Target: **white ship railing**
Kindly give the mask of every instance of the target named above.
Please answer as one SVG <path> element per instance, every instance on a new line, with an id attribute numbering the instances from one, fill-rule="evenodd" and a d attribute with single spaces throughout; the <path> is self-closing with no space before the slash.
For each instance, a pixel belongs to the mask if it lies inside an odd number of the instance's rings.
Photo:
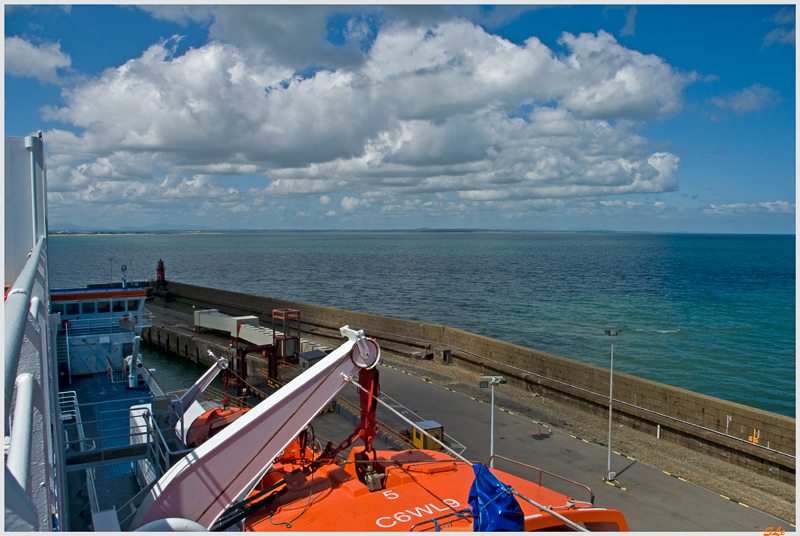
<path id="1" fill-rule="evenodd" d="M 112 362 L 109 356 L 106 356 L 107 364 L 107 371 L 110 371 L 110 378 L 112 384 L 117 383 L 128 383 L 128 375 L 126 374 L 124 366 L 115 367 Z"/>
<path id="2" fill-rule="evenodd" d="M 90 511 L 97 514 L 100 510 L 96 486 L 95 487 L 96 473 L 95 468 L 85 469 L 86 474 L 87 494 L 88 492 Z"/>
<path id="3" fill-rule="evenodd" d="M 130 407 L 133 402 L 141 402 L 140 398 L 112 401 L 120 407 L 116 409 L 106 409 L 108 401 L 79 404 L 70 391 L 60 393 L 64 414 L 75 418 L 73 438 L 65 440 L 68 447 L 81 452 L 92 451 L 99 453 L 99 458 L 74 464 L 68 471 L 85 470 L 90 508 L 93 514 L 102 511 L 95 484 L 95 467 L 130 462 L 148 461 L 155 478 L 125 504 L 115 506 L 121 527 L 127 526 L 136 510 L 152 487 L 175 460 L 193 451 L 193 448 L 181 448 L 185 425 L 183 416 L 171 410 L 154 413 L 147 409 L 141 414 L 143 425 L 136 427 L 130 419 Z M 141 445 L 146 449 L 140 454 L 131 453 L 121 458 L 117 455 L 106 456 L 109 451 L 122 447 Z M 156 423 L 158 417 L 178 424 L 177 428 L 168 428 L 166 436 Z M 168 394 L 169 398 L 177 398 L 175 394 Z M 170 448 L 170 442 L 179 448 Z M 87 437 L 86 429 L 92 433 Z"/>
<path id="4" fill-rule="evenodd" d="M 6 509 L 5 530 L 52 530 L 66 526 L 66 506 L 64 493 L 57 493 L 56 486 L 64 483 L 63 437 L 61 431 L 57 391 L 57 371 L 55 350 L 50 343 L 55 340 L 54 325 L 49 314 L 49 292 L 46 238 L 41 235 L 5 300 L 4 351 L 4 429 L 7 447 L 4 488 Z M 60 315 L 52 315 L 52 320 L 58 323 Z"/>
<path id="5" fill-rule="evenodd" d="M 59 392 L 59 403 L 61 410 L 61 416 L 62 422 L 75 419 L 76 429 L 77 441 L 70 442 L 67 437 L 66 445 L 70 446 L 77 445 L 80 451 L 90 451 L 96 449 L 96 444 L 95 440 L 87 440 L 85 434 L 83 423 L 76 393 L 72 391 Z M 86 445 L 91 441 L 91 447 Z"/>
<path id="6" fill-rule="evenodd" d="M 97 443 L 93 440 L 86 440 L 84 428 L 76 391 L 65 391 L 59 393 L 59 405 L 61 409 L 61 418 L 62 422 L 67 422 L 75 419 L 76 433 L 78 440 L 73 442 L 69 442 L 68 433 L 64 429 L 65 445 L 77 445 L 80 452 L 95 450 Z M 94 468 L 86 469 L 86 476 L 87 490 L 91 512 L 95 513 L 99 511 L 99 504 L 95 482 L 96 477 Z M 87 447 L 86 443 L 91 442 L 91 446 Z"/>
<path id="7" fill-rule="evenodd" d="M 117 409 L 106 409 L 109 401 L 76 404 L 76 415 L 86 414 L 90 416 L 89 420 L 81 419 L 77 421 L 76 439 L 67 441 L 68 448 L 72 448 L 82 451 L 89 451 L 96 450 L 102 454 L 108 449 L 116 448 L 122 445 L 145 444 L 156 442 L 156 449 L 160 443 L 166 445 L 168 440 L 153 422 L 153 414 L 150 410 L 143 413 L 147 426 L 142 429 L 130 426 L 130 406 L 132 402 L 139 402 L 141 398 L 113 400 L 112 403 L 121 406 Z M 177 428 L 171 432 L 176 440 L 180 440 L 184 433 L 184 417 L 171 410 L 162 412 L 156 412 L 157 416 L 168 416 L 176 423 Z M 161 451 L 161 457 L 166 453 L 172 454 L 185 453 L 189 451 L 172 451 L 166 446 Z M 118 463 L 111 459 L 97 462 L 101 465 L 107 463 Z M 85 432 L 86 427 L 93 432 L 91 436 L 87 436 Z M 176 399 L 176 395 L 166 395 Z M 152 459 L 158 459 L 158 455 L 154 455 Z M 131 438 L 137 438 L 134 442 Z"/>
<path id="8" fill-rule="evenodd" d="M 67 337 L 79 334 L 108 334 L 129 331 L 120 327 L 120 320 L 128 320 L 129 314 L 121 316 L 89 319 L 71 319 L 66 322 Z M 154 314 L 145 308 L 141 314 L 133 313 L 136 318 L 134 325 L 137 331 L 144 327 L 151 327 Z"/>
<path id="9" fill-rule="evenodd" d="M 193 451 L 195 447 L 177 450 L 170 449 L 168 441 L 164 436 L 161 429 L 156 425 L 155 416 L 152 412 L 146 411 L 141 415 L 145 423 L 144 430 L 131 429 L 131 435 L 145 435 L 147 447 L 147 459 L 151 465 L 154 477 L 152 481 L 144 486 L 138 494 L 131 498 L 128 502 L 117 509 L 119 523 L 123 530 L 128 529 L 135 514 L 144 499 L 150 491 L 158 482 L 161 477 L 171 466 L 173 460 L 186 455 Z M 180 430 L 176 430 L 176 438 L 184 436 L 184 425 L 183 416 L 180 416 Z"/>

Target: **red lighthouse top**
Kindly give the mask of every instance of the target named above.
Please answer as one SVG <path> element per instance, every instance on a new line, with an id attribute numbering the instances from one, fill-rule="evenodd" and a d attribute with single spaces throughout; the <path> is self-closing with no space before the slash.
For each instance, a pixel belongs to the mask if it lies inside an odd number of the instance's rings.
<path id="1" fill-rule="evenodd" d="M 165 269 L 163 260 L 159 260 L 158 262 L 157 269 L 157 281 L 160 282 L 164 282 L 166 281 L 165 276 Z"/>

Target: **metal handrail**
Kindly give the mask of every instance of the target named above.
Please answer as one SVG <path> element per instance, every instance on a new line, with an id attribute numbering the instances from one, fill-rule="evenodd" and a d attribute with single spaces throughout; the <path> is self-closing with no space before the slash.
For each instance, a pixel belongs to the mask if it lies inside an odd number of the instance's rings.
<path id="1" fill-rule="evenodd" d="M 81 415 L 76 392 L 72 391 L 59 392 L 59 404 L 62 416 L 72 414 L 76 421 L 76 429 L 78 441 L 69 441 L 66 430 L 64 431 L 65 435 L 65 449 L 74 444 L 78 444 L 81 452 L 96 450 L 96 441 L 93 439 L 86 439 Z M 84 444 L 90 442 L 92 447 L 86 448 Z"/>
<path id="2" fill-rule="evenodd" d="M 135 314 L 139 321 L 134 325 L 139 328 L 148 327 L 152 326 L 153 313 L 143 307 L 142 314 L 137 314 L 133 311 L 111 313 L 112 316 L 97 318 L 71 319 L 66 319 L 65 326 L 68 334 L 70 330 L 77 331 L 86 331 L 94 334 L 111 333 L 127 330 L 120 328 L 119 323 L 122 320 L 126 320 L 131 314 Z"/>
<path id="3" fill-rule="evenodd" d="M 86 469 L 86 473 L 87 493 L 89 498 L 90 510 L 92 513 L 96 513 L 100 511 L 98 498 L 97 495 L 97 491 L 95 485 L 96 473 L 95 468 Z"/>
<path id="4" fill-rule="evenodd" d="M 59 405 L 61 409 L 62 420 L 65 415 L 70 415 L 71 413 L 74 417 L 76 413 L 77 400 L 77 396 L 75 391 L 63 391 L 59 393 Z"/>
<path id="5" fill-rule="evenodd" d="M 142 313 L 141 318 L 145 328 L 152 324 L 154 316 L 154 314 L 145 307 L 142 308 Z"/>
<path id="6" fill-rule="evenodd" d="M 148 428 L 148 435 L 153 429 L 157 434 L 157 440 L 152 443 L 162 444 L 165 453 L 171 456 L 190 453 L 194 450 L 193 448 L 181 449 L 173 451 L 169 448 L 168 444 L 161 431 L 153 422 L 155 414 L 150 411 L 146 410 L 141 416 L 146 417 L 145 423 L 146 421 Z M 166 413 L 178 414 L 174 412 L 163 412 Z M 180 420 L 183 424 L 183 419 L 181 415 Z"/>
<path id="7" fill-rule="evenodd" d="M 106 356 L 107 364 L 107 371 L 112 384 L 117 383 L 126 383 L 128 380 L 123 366 L 115 367 L 112 362 L 109 356 Z"/>
<path id="8" fill-rule="evenodd" d="M 122 528 L 130 521 L 146 495 L 158 482 L 161 477 L 170 467 L 169 460 L 171 456 L 191 453 L 195 448 L 190 448 L 172 451 L 160 430 L 154 423 L 154 414 L 147 410 L 141 415 L 144 419 L 146 430 L 142 432 L 136 432 L 136 436 L 144 433 L 147 437 L 147 458 L 149 459 L 155 473 L 155 478 L 138 493 L 124 504 L 117 510 L 119 523 Z M 125 517 L 119 518 L 127 511 L 131 511 Z M 167 463 L 162 467 L 162 460 Z"/>
<path id="9" fill-rule="evenodd" d="M 113 402 L 115 404 L 133 403 L 142 404 L 138 401 L 144 400 L 142 399 L 149 401 L 151 397 L 148 395 L 144 395 L 146 396 L 141 396 L 124 399 L 114 399 Z M 107 405 L 109 401 L 100 401 L 96 402 L 85 402 L 78 405 L 82 408 L 86 408 L 92 406 Z M 170 393 L 161 396 L 167 396 L 171 398 L 177 399 L 179 397 L 177 395 Z M 111 411 L 128 411 L 128 408 L 124 409 L 114 410 Z"/>
<path id="10" fill-rule="evenodd" d="M 123 315 L 122 317 L 115 317 L 88 319 L 70 319 L 66 320 L 65 324 L 68 336 L 71 330 L 73 333 L 83 331 L 94 334 L 108 334 L 116 332 L 123 331 L 119 326 L 119 321 L 125 318 Z"/>
<path id="11" fill-rule="evenodd" d="M 135 495 L 120 507 L 116 512 L 120 527 L 123 530 L 128 530 L 130 523 L 138 508 L 141 504 L 146 496 L 158 482 L 158 478 L 148 484 Z M 131 511 L 124 517 L 120 518 L 126 511 Z"/>
<path id="12" fill-rule="evenodd" d="M 48 309 L 47 237 L 34 235 L 36 242 L 23 267 L 6 296 L 4 304 L 5 323 L 4 360 L 4 436 L 11 436 L 6 463 L 6 478 L 14 483 L 8 483 L 6 499 L 6 526 L 26 527 L 15 530 L 37 530 L 40 526 L 49 531 L 53 524 L 52 512 L 58 512 L 60 521 L 66 519 L 65 504 L 62 497 L 56 497 L 48 484 L 55 478 L 61 478 L 63 469 L 60 448 L 61 436 L 56 429 L 51 429 L 49 420 L 56 410 L 56 402 L 48 380 L 51 373 L 50 334 Z M 43 432 L 46 439 L 53 431 L 52 443 L 33 444 L 34 435 Z"/>
<path id="13" fill-rule="evenodd" d="M 71 368 L 71 359 L 70 346 L 69 337 L 65 337 L 66 351 L 67 362 L 68 380 L 69 385 L 72 383 Z M 57 333 L 56 336 L 57 338 Z"/>
<path id="14" fill-rule="evenodd" d="M 6 465 L 23 490 L 29 492 L 30 459 L 32 432 L 32 414 L 34 382 L 31 374 L 23 373 L 16 378 L 17 395 L 14 414 L 14 426 L 11 432 L 9 450 Z"/>
<path id="15" fill-rule="evenodd" d="M 410 527 L 409 532 L 413 532 L 416 527 L 432 523 L 434 524 L 438 533 L 439 529 L 439 520 L 455 517 L 455 519 L 450 519 L 445 523 L 441 523 L 450 526 L 453 521 L 472 517 L 472 512 L 471 508 L 466 508 L 464 509 L 446 514 L 416 523 Z"/>
<path id="16" fill-rule="evenodd" d="M 594 504 L 594 495 L 591 489 L 585 485 L 536 467 L 498 455 L 492 455 L 486 465 L 490 466 L 491 461 L 496 458 L 510 462 L 539 472 L 538 486 L 541 486 L 542 476 L 543 473 L 579 487 L 586 489 L 589 493 L 590 497 L 589 504 Z"/>
<path id="17" fill-rule="evenodd" d="M 753 447 L 776 453 L 792 459 L 796 459 L 795 455 L 784 452 L 740 438 L 694 423 L 687 421 L 637 405 L 614 398 L 613 403 L 619 403 L 637 410 L 679 423 L 722 436 L 738 442 L 745 443 Z M 459 347 L 452 344 L 448 344 L 452 349 L 475 357 L 522 373 L 521 380 L 526 381 L 528 376 L 534 376 L 544 380 L 599 397 L 608 398 L 608 396 L 536 373 L 499 361 L 481 355 Z M 365 334 L 378 336 L 378 334 L 387 335 L 391 337 L 433 344 L 441 344 L 441 342 L 373 330 L 365 330 Z M 325 325 L 323 320 L 311 318 L 304 316 L 304 322 L 315 322 L 319 325 Z"/>
<path id="18" fill-rule="evenodd" d="M 4 386 L 5 392 L 5 415 L 6 433 L 8 433 L 12 398 L 14 390 L 23 342 L 25 328 L 28 318 L 32 290 L 44 250 L 45 242 L 45 237 L 41 237 L 38 241 L 23 269 L 12 286 L 6 297 L 4 305 L 5 323 L 5 340 L 4 344 L 5 358 L 4 372 L 5 376 Z"/>
<path id="19" fill-rule="evenodd" d="M 216 387 L 209 385 L 204 389 L 204 398 L 211 400 L 216 400 L 221 401 L 225 399 L 226 393 Z M 231 401 L 235 401 L 236 405 L 242 405 L 247 409 L 251 409 L 255 406 L 247 401 L 241 402 L 237 397 L 231 397 Z M 253 392 L 258 394 L 266 399 L 269 395 L 253 387 L 248 384 L 248 386 Z"/>
<path id="20" fill-rule="evenodd" d="M 95 446 L 98 442 L 102 445 L 116 439 L 128 438 L 148 434 L 148 431 L 134 431 L 129 428 L 104 428 L 105 435 L 99 435 L 95 437 L 86 437 L 83 429 L 85 425 L 99 425 L 105 423 L 108 419 L 100 419 L 85 421 L 80 420 L 80 407 L 85 408 L 105 404 L 108 402 L 90 402 L 92 403 L 75 404 L 76 417 L 79 421 L 78 439 L 68 442 L 68 445 L 78 444 L 82 445 L 90 442 Z M 173 455 L 187 453 L 192 449 L 174 451 L 170 450 L 162 433 L 156 426 L 155 428 L 158 432 L 159 439 L 164 443 L 168 454 Z M 126 417 L 129 415 L 130 408 L 121 408 L 104 412 L 106 415 L 110 413 L 125 413 Z M 183 418 L 173 411 L 158 413 L 165 414 L 173 413 L 181 424 L 180 434 L 183 432 Z M 142 415 L 149 419 L 153 416 L 152 411 L 146 410 Z M 137 399 L 117 400 L 113 402 L 118 403 L 137 401 L 141 399 Z M 116 433 L 124 429 L 126 433 Z M 173 394 L 167 395 L 168 396 L 178 398 Z M 152 424 L 148 422 L 148 427 L 152 427 Z M 98 447 L 93 446 L 90 450 Z M 101 445 L 100 450 L 104 449 Z M 98 432 L 101 430 L 98 426 Z M 175 433 L 177 438 L 178 432 Z"/>
<path id="21" fill-rule="evenodd" d="M 379 433 L 389 437 L 398 445 L 406 445 L 413 448 L 413 442 L 411 439 L 404 436 L 381 421 L 376 419 L 376 422 L 379 426 Z M 359 416 L 361 409 L 342 397 L 336 397 L 336 403 L 344 409 L 355 416 Z"/>

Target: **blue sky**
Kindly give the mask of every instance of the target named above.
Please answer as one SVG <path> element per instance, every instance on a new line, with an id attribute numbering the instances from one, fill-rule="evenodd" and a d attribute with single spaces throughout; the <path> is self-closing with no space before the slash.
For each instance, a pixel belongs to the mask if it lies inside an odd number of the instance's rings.
<path id="1" fill-rule="evenodd" d="M 266 229 L 380 229 L 461 228 L 750 233 L 794 233 L 796 204 L 795 5 L 483 6 L 179 6 L 5 6 L 5 135 L 44 132 L 51 227 L 70 224 L 93 228 L 134 226 Z"/>

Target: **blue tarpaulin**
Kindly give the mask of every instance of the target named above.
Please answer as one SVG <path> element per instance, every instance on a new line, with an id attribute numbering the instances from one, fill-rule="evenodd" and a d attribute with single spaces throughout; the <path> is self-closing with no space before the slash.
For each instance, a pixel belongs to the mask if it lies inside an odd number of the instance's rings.
<path id="1" fill-rule="evenodd" d="M 519 532 L 524 531 L 524 515 L 518 502 L 511 492 L 511 488 L 498 480 L 485 465 L 477 464 L 473 466 L 475 478 L 471 487 L 468 500 L 472 508 L 474 519 L 474 531 L 478 532 L 499 531 L 510 531 Z"/>

